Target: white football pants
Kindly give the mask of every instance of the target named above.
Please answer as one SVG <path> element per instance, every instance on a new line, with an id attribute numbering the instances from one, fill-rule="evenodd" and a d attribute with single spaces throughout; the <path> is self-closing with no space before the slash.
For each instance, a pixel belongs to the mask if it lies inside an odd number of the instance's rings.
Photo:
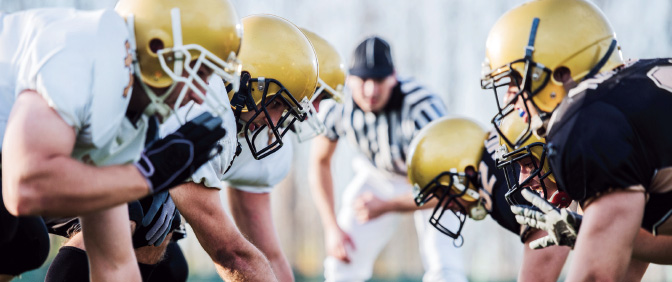
<path id="1" fill-rule="evenodd" d="M 350 263 L 345 263 L 332 257 L 327 257 L 324 264 L 326 282 L 351 282 L 364 281 L 371 278 L 375 259 L 395 233 L 400 219 L 400 213 L 388 213 L 361 225 L 356 219 L 354 211 L 354 202 L 360 194 L 369 191 L 381 199 L 388 199 L 411 192 L 412 188 L 405 176 L 390 173 L 378 170 L 366 160 L 358 159 L 352 162 L 357 175 L 346 188 L 342 196 L 343 201 L 337 217 L 338 223 L 342 230 L 350 235 L 355 245 L 355 250 L 348 249 Z M 461 250 L 453 246 L 453 239 L 439 232 L 428 222 L 433 209 L 424 209 L 414 212 L 414 218 L 419 240 L 419 250 L 425 271 L 423 282 L 441 282 L 445 281 L 458 282 L 467 281 L 464 271 Z M 440 221 L 452 231 L 460 224 L 455 217 L 445 216 Z"/>

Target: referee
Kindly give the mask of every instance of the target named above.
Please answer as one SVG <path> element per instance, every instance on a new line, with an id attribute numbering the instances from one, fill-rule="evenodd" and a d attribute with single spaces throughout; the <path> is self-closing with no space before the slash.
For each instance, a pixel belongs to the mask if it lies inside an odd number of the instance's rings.
<path id="1" fill-rule="evenodd" d="M 389 44 L 375 35 L 362 41 L 355 50 L 346 85 L 348 90 L 343 104 L 323 104 L 320 116 L 326 127 L 326 134 L 314 140 L 311 157 L 312 193 L 320 214 L 325 233 L 325 240 L 328 256 L 325 261 L 325 277 L 327 281 L 364 281 L 371 278 L 375 259 L 389 240 L 394 236 L 400 217 L 398 213 L 389 213 L 364 219 L 358 216 L 355 207 L 364 203 L 384 203 L 395 206 L 389 208 L 399 211 L 415 211 L 415 221 L 420 244 L 419 249 L 425 271 L 423 281 L 467 281 L 463 272 L 461 254 L 453 245 L 453 240 L 438 231 L 428 223 L 432 209 L 418 210 L 412 198 L 412 188 L 406 177 L 406 158 L 411 140 L 423 126 L 445 114 L 445 108 L 439 97 L 425 89 L 413 80 L 397 79 Z M 359 152 L 361 156 L 352 161 L 356 175 L 343 193 L 342 206 L 337 217 L 335 212 L 331 166 L 331 158 L 341 137 L 351 143 Z M 454 227 L 458 224 L 456 219 L 445 217 L 443 224 Z"/>

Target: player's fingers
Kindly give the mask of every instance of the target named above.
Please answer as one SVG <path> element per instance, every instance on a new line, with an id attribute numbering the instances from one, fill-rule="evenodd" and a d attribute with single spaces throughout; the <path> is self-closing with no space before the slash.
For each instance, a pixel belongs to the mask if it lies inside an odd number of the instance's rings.
<path id="1" fill-rule="evenodd" d="M 179 132 L 183 134 L 183 136 L 188 136 L 192 134 L 193 134 L 193 130 L 198 126 L 196 125 L 202 124 L 212 118 L 211 114 L 207 112 L 204 112 L 199 115 L 193 119 L 189 121 L 178 129 L 177 132 Z"/>
<path id="2" fill-rule="evenodd" d="M 165 221 L 167 220 L 167 215 L 162 213 L 163 214 L 160 214 L 156 222 L 155 223 L 148 231 L 145 235 L 145 239 L 151 242 L 156 236 L 157 233 L 162 229 L 163 229 L 163 225 L 165 225 Z"/>
<path id="3" fill-rule="evenodd" d="M 530 248 L 533 249 L 540 249 L 545 248 L 551 246 L 557 245 L 557 241 L 556 243 L 552 236 L 545 236 L 543 237 L 535 240 L 531 242 L 530 243 Z"/>
<path id="4" fill-rule="evenodd" d="M 521 192 L 522 196 L 528 201 L 545 213 L 555 210 L 555 207 L 553 206 L 544 199 L 542 198 L 537 194 L 527 189 L 523 189 Z"/>
<path id="5" fill-rule="evenodd" d="M 220 126 L 208 131 L 202 136 L 195 140 L 195 144 L 197 148 L 208 148 L 215 144 L 226 135 L 226 130 Z"/>
<path id="6" fill-rule="evenodd" d="M 520 216 L 526 218 L 532 219 L 541 223 L 545 223 L 546 221 L 546 217 L 544 213 L 535 210 L 531 207 L 527 206 L 511 206 L 510 208 L 512 212 L 513 213 L 518 216 Z"/>
<path id="7" fill-rule="evenodd" d="M 144 226 L 148 226 L 152 221 L 156 215 L 159 210 L 166 200 L 168 196 L 168 191 L 163 191 L 163 192 L 153 195 L 152 203 L 143 218 L 142 225 Z"/>
<path id="8" fill-rule="evenodd" d="M 150 245 L 154 245 L 155 246 L 160 245 L 160 244 L 165 238 L 165 237 L 168 233 L 168 229 L 172 224 L 172 220 L 171 218 L 167 218 L 164 220 L 164 224 L 161 225 L 161 229 L 159 229 L 157 233 L 154 235 L 150 241 Z"/>
<path id="9" fill-rule="evenodd" d="M 524 217 L 525 216 L 516 215 L 515 217 L 517 222 L 522 225 L 526 225 L 532 228 L 541 229 L 541 230 L 545 230 L 545 225 L 537 221 L 536 219 Z"/>

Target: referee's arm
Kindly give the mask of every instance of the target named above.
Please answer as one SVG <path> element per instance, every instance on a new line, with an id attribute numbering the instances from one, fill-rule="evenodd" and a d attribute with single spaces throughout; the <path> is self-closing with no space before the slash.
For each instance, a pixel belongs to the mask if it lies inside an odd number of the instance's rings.
<path id="1" fill-rule="evenodd" d="M 313 141 L 311 156 L 310 175 L 312 176 L 310 179 L 312 196 L 320 215 L 325 234 L 325 242 L 328 255 L 334 257 L 347 263 L 349 259 L 346 248 L 347 244 L 354 250 L 354 244 L 347 233 L 342 231 L 338 225 L 335 213 L 334 205 L 333 184 L 331 169 L 331 160 L 337 145 L 337 139 L 333 141 L 323 135 L 316 137 Z"/>

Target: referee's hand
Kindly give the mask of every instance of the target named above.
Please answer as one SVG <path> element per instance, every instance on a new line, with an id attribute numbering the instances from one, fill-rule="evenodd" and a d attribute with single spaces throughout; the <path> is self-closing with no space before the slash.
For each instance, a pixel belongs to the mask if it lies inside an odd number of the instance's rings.
<path id="1" fill-rule="evenodd" d="M 350 263 L 350 258 L 348 254 L 349 251 L 354 251 L 355 247 L 354 243 L 348 234 L 342 230 L 338 227 L 333 228 L 325 231 L 325 239 L 326 247 L 328 255 L 346 263 Z"/>
<path id="2" fill-rule="evenodd" d="M 357 220 L 361 223 L 365 223 L 376 218 L 377 218 L 387 212 L 386 207 L 386 201 L 379 198 L 370 192 L 365 192 L 356 199 L 354 205 L 355 213 Z"/>

